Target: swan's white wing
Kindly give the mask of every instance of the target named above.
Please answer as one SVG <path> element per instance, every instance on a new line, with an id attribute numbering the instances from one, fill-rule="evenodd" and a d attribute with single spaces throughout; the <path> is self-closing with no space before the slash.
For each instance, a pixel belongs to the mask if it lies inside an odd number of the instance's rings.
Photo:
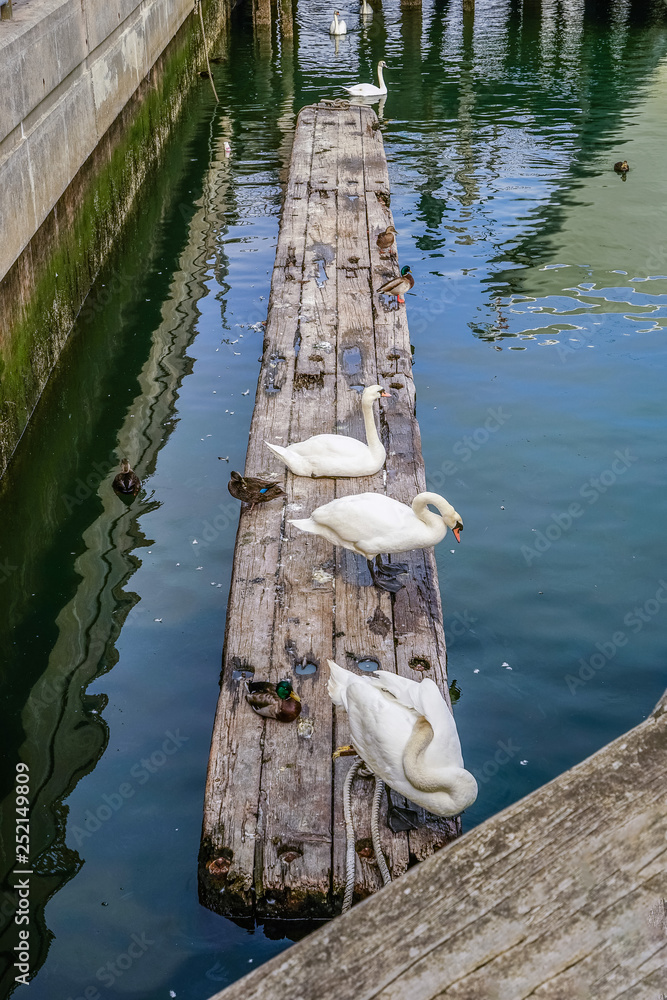
<path id="1" fill-rule="evenodd" d="M 411 709 L 418 715 L 426 718 L 433 730 L 434 736 L 425 758 L 430 764 L 441 766 L 445 763 L 454 766 L 463 766 L 463 762 L 457 728 L 452 714 L 437 685 L 428 677 L 419 682 L 385 671 L 377 671 L 368 677 L 373 683 L 386 689 L 402 704 Z"/>
<path id="2" fill-rule="evenodd" d="M 343 87 L 347 92 L 356 96 L 380 96 L 380 89 L 371 84 L 358 84 L 356 85 Z"/>
<path id="3" fill-rule="evenodd" d="M 330 456 L 353 459 L 358 456 L 366 458 L 368 451 L 368 446 L 357 439 L 342 435 L 327 435 L 318 435 L 301 442 L 289 446 L 291 452 L 311 458 Z"/>
<path id="4" fill-rule="evenodd" d="M 353 744 L 363 759 L 372 770 L 392 787 L 400 787 L 406 783 L 402 761 L 404 747 L 411 735 L 415 719 L 415 715 L 372 684 L 364 683 L 365 678 L 357 678 L 357 682 L 350 684 L 347 690 L 347 710 Z"/>
<path id="5" fill-rule="evenodd" d="M 404 523 L 411 525 L 411 520 L 417 520 L 411 508 L 382 494 L 365 493 L 338 498 L 316 509 L 310 517 L 316 522 L 331 527 L 341 539 L 352 543 L 363 542 L 364 551 L 375 553 L 387 551 L 386 546 L 392 545 L 392 540 L 399 537 Z"/>

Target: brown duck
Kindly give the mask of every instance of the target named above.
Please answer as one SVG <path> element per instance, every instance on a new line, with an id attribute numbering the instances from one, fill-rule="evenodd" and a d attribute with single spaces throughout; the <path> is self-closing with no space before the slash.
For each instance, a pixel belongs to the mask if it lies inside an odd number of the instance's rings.
<path id="1" fill-rule="evenodd" d="M 113 490 L 119 494 L 136 496 L 141 486 L 141 481 L 132 469 L 127 458 L 124 458 L 121 462 L 121 472 L 116 475 L 113 481 L 112 486 Z"/>
<path id="2" fill-rule="evenodd" d="M 614 164 L 614 169 L 617 173 L 624 174 L 630 170 L 627 160 L 622 160 L 618 161 Z"/>
<path id="3" fill-rule="evenodd" d="M 256 504 L 270 501 L 286 494 L 276 481 L 266 481 L 259 478 L 249 477 L 242 477 L 238 472 L 232 471 L 230 480 L 228 484 L 228 490 L 233 497 L 251 505 L 251 511 Z"/>
<path id="4" fill-rule="evenodd" d="M 389 226 L 386 230 L 378 235 L 376 242 L 381 253 L 391 250 L 395 244 L 395 237 L 396 231 L 393 226 Z"/>
<path id="5" fill-rule="evenodd" d="M 395 295 L 399 303 L 405 303 L 404 295 L 414 287 L 415 282 L 409 265 L 404 265 L 401 269 L 400 276 L 391 279 L 379 288 L 378 292 L 382 294 Z"/>
<path id="6" fill-rule="evenodd" d="M 246 681 L 247 691 L 246 700 L 256 714 L 282 722 L 293 722 L 300 714 L 302 706 L 299 696 L 293 691 L 291 682 L 287 680 L 281 680 L 276 685 L 266 682 L 255 681 L 251 682 Z"/>

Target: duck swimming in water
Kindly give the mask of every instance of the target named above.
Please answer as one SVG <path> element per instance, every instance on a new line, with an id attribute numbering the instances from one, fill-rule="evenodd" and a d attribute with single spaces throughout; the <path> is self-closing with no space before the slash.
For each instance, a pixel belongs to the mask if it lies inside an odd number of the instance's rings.
<path id="1" fill-rule="evenodd" d="M 127 458 L 121 460 L 121 472 L 116 475 L 111 486 L 117 494 L 136 496 L 141 486 L 141 481 L 132 469 Z"/>

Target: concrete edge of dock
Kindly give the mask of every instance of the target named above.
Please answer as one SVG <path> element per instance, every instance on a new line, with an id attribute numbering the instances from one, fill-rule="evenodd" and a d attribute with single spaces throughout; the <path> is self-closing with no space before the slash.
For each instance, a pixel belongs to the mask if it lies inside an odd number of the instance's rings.
<path id="1" fill-rule="evenodd" d="M 205 64 L 199 17 L 192 17 L 192 0 L 178 0 L 166 5 L 159 0 L 39 0 L 31 5 L 15 7 L 13 20 L 4 21 L 0 37 L 0 90 L 3 94 L 0 122 L 0 312 L 2 379 L 0 394 L 0 472 L 1 476 L 38 400 L 99 269 L 117 241 L 142 186 L 155 165 L 188 94 Z M 219 38 L 234 0 L 208 0 L 204 8 L 209 45 Z"/>

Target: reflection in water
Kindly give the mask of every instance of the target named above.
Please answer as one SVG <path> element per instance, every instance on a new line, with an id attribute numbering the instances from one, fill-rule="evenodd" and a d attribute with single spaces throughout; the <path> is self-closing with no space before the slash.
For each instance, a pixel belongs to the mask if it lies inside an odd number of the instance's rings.
<path id="1" fill-rule="evenodd" d="M 64 496 L 64 508 L 69 511 L 94 497 L 102 509 L 82 533 L 83 549 L 72 564 L 79 579 L 74 595 L 56 616 L 57 637 L 45 669 L 30 691 L 20 715 L 24 737 L 16 756 L 29 767 L 31 787 L 31 916 L 34 923 L 31 936 L 31 975 L 44 962 L 51 936 L 45 926 L 43 911 L 48 898 L 81 869 L 82 858 L 66 844 L 67 808 L 63 803 L 80 779 L 92 771 L 108 744 L 108 728 L 101 714 L 108 701 L 105 694 L 87 695 L 83 693 L 93 680 L 110 670 L 118 660 L 115 644 L 131 609 L 137 622 L 139 595 L 124 589 L 141 562 L 135 551 L 153 544 L 140 528 L 140 520 L 159 508 L 162 502 L 143 490 L 139 497 L 118 495 L 111 489 L 119 455 L 131 455 L 140 479 L 145 482 L 155 470 L 158 456 L 175 427 L 179 386 L 192 367 L 186 352 L 196 333 L 197 302 L 207 294 L 203 279 L 209 258 L 213 253 L 215 231 L 210 221 L 227 203 L 230 170 L 222 142 L 211 156 L 202 196 L 189 221 L 187 245 L 162 308 L 162 319 L 153 334 L 147 359 L 136 375 L 140 390 L 128 405 L 109 460 L 95 465 L 96 471 L 81 492 Z M 14 912 L 17 900 L 11 890 L 12 849 L 4 852 L 3 888 L 0 924 L 0 949 L 9 956 L 15 942 Z M 2 803 L 0 843 L 12 845 L 15 805 L 11 795 Z M 14 978 L 10 962 L 0 977 L 0 996 L 8 991 Z M 217 253 L 217 268 L 225 272 L 224 253 Z M 92 815 L 85 823 L 100 824 Z"/>

